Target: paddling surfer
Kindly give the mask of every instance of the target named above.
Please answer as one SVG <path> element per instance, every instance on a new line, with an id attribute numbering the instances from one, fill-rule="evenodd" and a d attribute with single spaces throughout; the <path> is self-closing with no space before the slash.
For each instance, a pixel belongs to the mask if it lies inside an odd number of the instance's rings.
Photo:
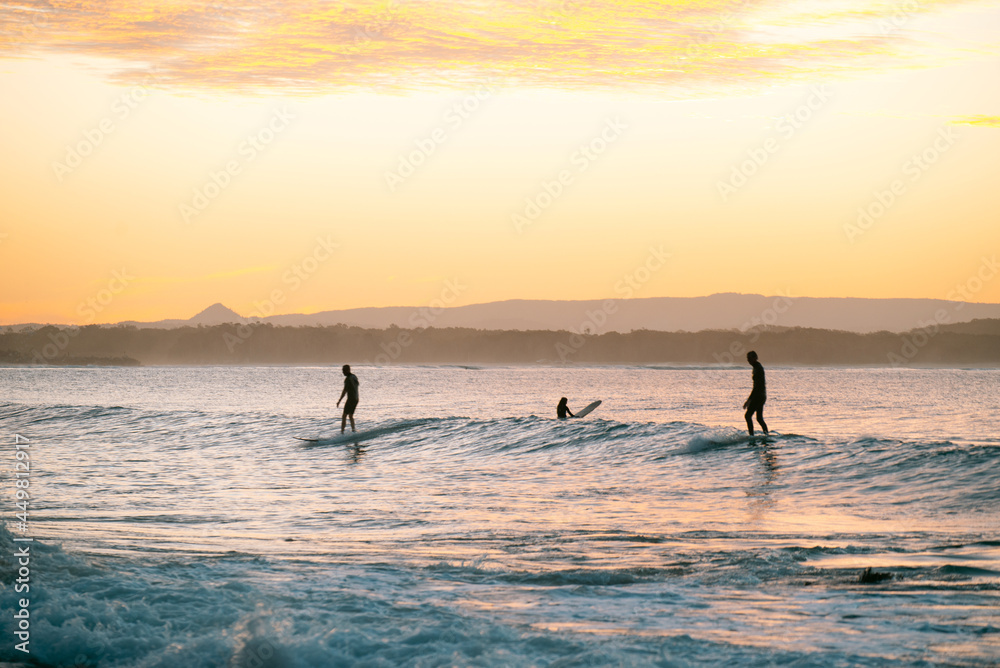
<path id="1" fill-rule="evenodd" d="M 345 364 L 342 368 L 345 379 L 342 393 L 336 404 L 339 408 L 340 403 L 346 395 L 347 399 L 345 404 L 342 419 L 342 428 L 341 433 L 345 433 L 347 419 L 350 418 L 352 432 L 356 432 L 354 416 L 354 412 L 359 401 L 359 380 L 351 371 L 350 365 Z"/>
<path id="2" fill-rule="evenodd" d="M 745 417 L 750 437 L 754 437 L 754 428 L 752 418 L 754 414 L 765 435 L 769 433 L 768 428 L 763 418 L 763 408 L 767 398 L 766 393 L 766 385 L 764 367 L 759 363 L 756 351 L 749 351 L 747 355 L 747 360 L 753 368 L 753 385 L 751 393 L 742 408 L 746 409 Z"/>

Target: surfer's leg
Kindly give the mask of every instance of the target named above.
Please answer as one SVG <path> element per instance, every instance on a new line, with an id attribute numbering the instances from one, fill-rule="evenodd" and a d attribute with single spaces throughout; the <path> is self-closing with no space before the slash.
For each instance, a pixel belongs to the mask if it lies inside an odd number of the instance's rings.
<path id="1" fill-rule="evenodd" d="M 745 414 L 745 419 L 748 427 L 749 435 L 752 436 L 754 435 L 754 428 L 752 418 L 754 410 L 754 406 L 749 406 Z"/>
<path id="2" fill-rule="evenodd" d="M 346 428 L 346 424 L 348 415 L 346 410 L 345 410 L 342 416 L 342 424 L 341 433 L 344 433 Z"/>
<path id="3" fill-rule="evenodd" d="M 756 410 L 756 417 L 758 422 L 763 430 L 764 434 L 766 435 L 769 433 L 768 428 L 763 418 L 763 408 L 762 406 Z"/>
<path id="4" fill-rule="evenodd" d="M 357 400 L 350 400 L 345 404 L 344 415 L 344 420 L 346 425 L 346 419 L 350 416 L 352 431 L 356 431 L 355 427 L 354 414 L 356 408 L 358 403 Z"/>

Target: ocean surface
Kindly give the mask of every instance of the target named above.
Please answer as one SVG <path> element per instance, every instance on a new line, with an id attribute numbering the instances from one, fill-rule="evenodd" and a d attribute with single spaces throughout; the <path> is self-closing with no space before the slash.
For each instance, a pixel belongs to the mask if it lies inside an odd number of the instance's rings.
<path id="1" fill-rule="evenodd" d="M 748 439 L 741 408 L 751 385 L 751 368 L 360 367 L 359 435 L 341 439 L 337 401 L 344 379 L 337 367 L 0 368 L 0 608 L 0 660 L 40 666 L 296 666 L 995 666 L 1000 664 L 1000 370 L 822 369 L 767 367 L 769 439 Z M 29 598 L 31 655 L 18 651 L 14 615 Z M 30 593 L 16 593 L 16 550 L 30 545 Z M 583 420 L 554 420 L 561 395 L 573 411 L 599 398 L 603 405 Z M 27 523 L 17 518 L 17 479 L 30 482 Z M 858 582 L 866 567 L 893 577 L 871 585 Z M 20 451 L 31 465 L 28 477 L 15 465 Z"/>

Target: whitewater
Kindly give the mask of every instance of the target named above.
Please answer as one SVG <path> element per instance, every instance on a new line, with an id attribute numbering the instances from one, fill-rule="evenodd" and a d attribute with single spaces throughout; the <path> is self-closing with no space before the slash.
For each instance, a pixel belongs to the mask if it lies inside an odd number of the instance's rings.
<path id="1" fill-rule="evenodd" d="M 344 380 L 338 367 L 0 367 L 0 660 L 34 666 L 191 667 L 422 666 L 996 666 L 1000 651 L 1000 369 L 770 368 L 765 355 L 769 438 L 748 439 L 741 407 L 750 390 L 751 368 L 355 366 L 361 392 L 357 436 L 341 437 L 337 400 Z M 30 654 L 19 651 L 15 612 L 26 597 L 30 614 Z M 573 411 L 601 398 L 601 407 L 582 420 L 554 420 L 561 396 Z M 17 550 L 30 544 L 30 592 L 18 593 Z M 27 521 L 18 518 L 18 489 L 30 491 Z M 891 577 L 864 585 L 858 577 L 868 568 Z"/>

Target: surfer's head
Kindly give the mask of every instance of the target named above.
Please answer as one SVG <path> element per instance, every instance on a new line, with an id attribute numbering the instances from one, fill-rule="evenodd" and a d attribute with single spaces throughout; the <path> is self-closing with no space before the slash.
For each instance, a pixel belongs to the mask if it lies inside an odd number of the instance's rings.
<path id="1" fill-rule="evenodd" d="M 564 406 L 566 405 L 568 400 L 566 397 L 562 397 L 560 400 L 558 405 L 560 406 Z"/>
<path id="2" fill-rule="evenodd" d="M 754 351 L 749 351 L 747 354 L 747 358 L 748 362 L 752 364 L 753 363 L 757 361 L 758 357 L 756 352 Z"/>
<path id="3" fill-rule="evenodd" d="M 351 371 L 350 365 L 345 364 L 342 368 L 343 373 L 345 376 L 350 375 Z"/>

